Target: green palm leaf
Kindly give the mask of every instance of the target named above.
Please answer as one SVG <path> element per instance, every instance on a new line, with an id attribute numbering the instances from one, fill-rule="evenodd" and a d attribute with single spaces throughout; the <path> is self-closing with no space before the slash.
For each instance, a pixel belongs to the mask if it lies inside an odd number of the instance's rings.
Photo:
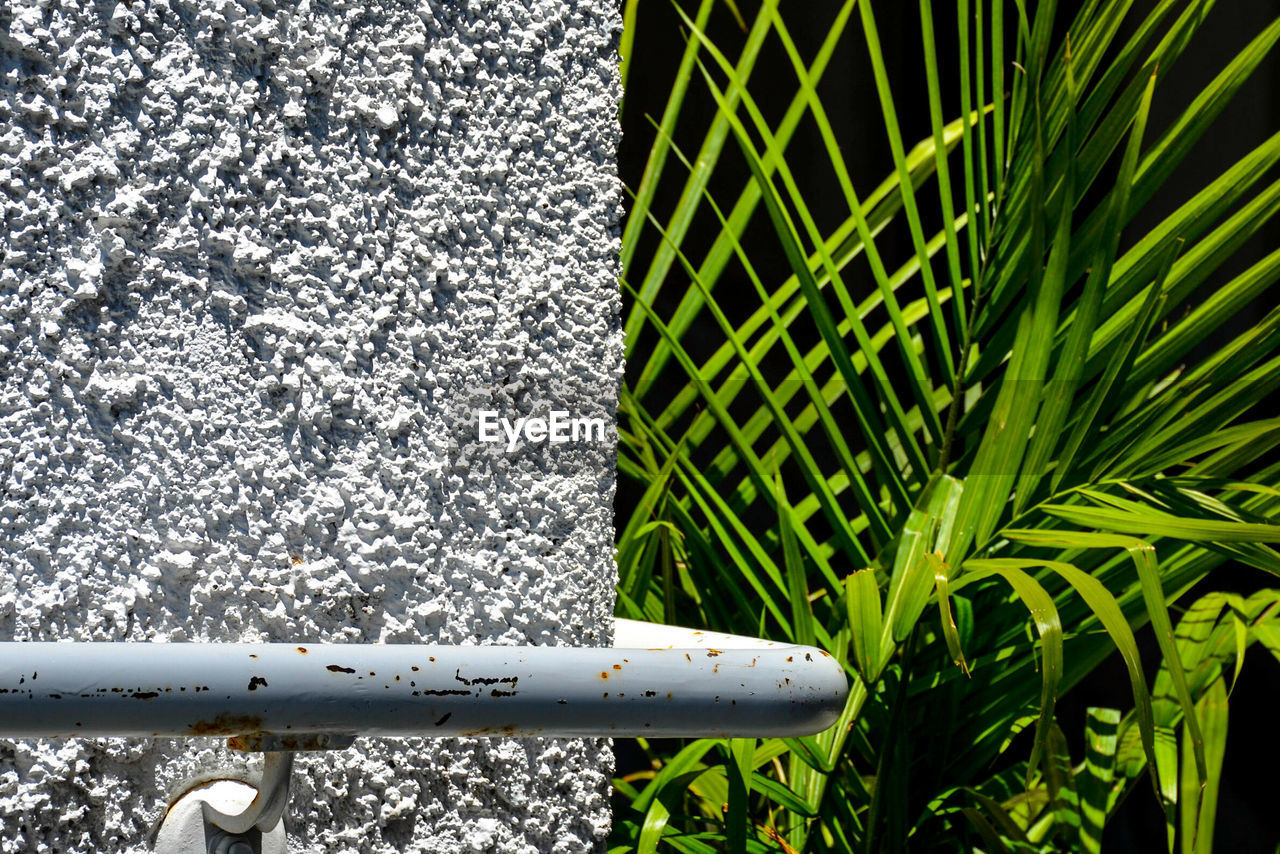
<path id="1" fill-rule="evenodd" d="M 619 471 L 638 485 L 636 509 L 618 519 L 619 612 L 815 644 L 844 664 L 854 684 L 838 725 L 814 737 L 646 748 L 655 767 L 620 783 L 613 851 L 1101 851 L 1104 828 L 1138 777 L 1149 776 L 1165 815 L 1165 845 L 1197 854 L 1211 850 L 1231 693 L 1249 647 L 1280 652 L 1280 596 L 1209 594 L 1180 614 L 1178 600 L 1227 563 L 1280 574 L 1280 421 L 1270 407 L 1280 383 L 1280 309 L 1246 314 L 1276 302 L 1280 252 L 1267 251 L 1250 265 L 1235 261 L 1280 213 L 1280 132 L 1170 205 L 1163 193 L 1214 138 L 1216 122 L 1280 42 L 1280 20 L 1262 28 L 1186 97 L 1169 88 L 1170 69 L 1197 59 L 1207 19 L 1231 12 L 1212 0 L 1159 0 L 1143 12 L 1130 0 L 1090 0 L 1078 5 L 981 0 L 917 4 L 919 32 L 889 41 L 887 4 L 864 0 L 803 7 L 676 0 L 683 44 L 669 96 L 653 108 L 653 138 L 622 238 L 628 369 L 619 412 Z M 1115 654 L 1128 671 L 1134 709 L 1090 709 L 1083 757 L 1071 757 L 1057 702 Z M 851 141 L 834 111 L 852 84 L 876 101 Z M 872 188 L 850 152 L 863 137 L 884 146 L 884 179 Z M 918 99 L 896 75 L 892 46 L 922 60 Z M 1143 671 L 1136 640 L 1149 624 L 1162 660 L 1153 683 Z M 644 39 L 624 32 L 624 76 L 645 66 Z M 647 6 L 626 2 L 624 20 L 645 20 Z M 913 113 L 926 136 L 908 139 Z"/>

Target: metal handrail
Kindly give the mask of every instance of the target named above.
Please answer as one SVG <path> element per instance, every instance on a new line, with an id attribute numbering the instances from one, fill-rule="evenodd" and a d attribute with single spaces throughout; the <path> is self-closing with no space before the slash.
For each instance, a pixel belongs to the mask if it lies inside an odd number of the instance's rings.
<path id="1" fill-rule="evenodd" d="M 229 814 L 214 792 L 196 784 L 172 803 L 154 838 L 157 852 L 221 851 L 285 852 L 286 844 L 280 819 L 288 800 L 293 751 L 348 747 L 357 736 L 784 736 L 817 733 L 836 722 L 845 704 L 848 685 L 842 665 L 817 648 L 617 619 L 613 648 L 277 643 L 0 642 L 0 738 L 133 736 L 150 737 L 226 736 L 230 747 L 267 753 L 251 804 Z"/>
<path id="2" fill-rule="evenodd" d="M 252 750 L 288 750 L 342 747 L 358 736 L 769 736 L 809 734 L 829 727 L 842 710 L 848 686 L 843 668 L 824 651 L 814 648 L 617 621 L 618 640 L 635 646 L 604 648 L 361 644 L 0 642 L 0 738 L 132 736 L 153 737 L 228 736 L 233 747 Z"/>

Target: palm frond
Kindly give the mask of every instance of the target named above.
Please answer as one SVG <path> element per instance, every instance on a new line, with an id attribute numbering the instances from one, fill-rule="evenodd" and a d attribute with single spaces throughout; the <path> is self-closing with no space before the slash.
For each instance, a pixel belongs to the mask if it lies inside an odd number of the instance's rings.
<path id="1" fill-rule="evenodd" d="M 1193 58 L 1207 18 L 1231 12 L 1208 0 L 1161 0 L 1140 14 L 1130 0 L 1090 0 L 1076 9 L 1049 1 L 958 0 L 955 19 L 927 0 L 918 3 L 918 46 L 923 60 L 920 99 L 907 98 L 883 38 L 886 4 L 864 0 L 796 11 L 770 0 L 751 7 L 693 0 L 673 4 L 686 42 L 632 202 L 621 255 L 629 368 L 619 412 L 619 472 L 639 485 L 636 509 L 619 520 L 620 612 L 821 645 L 844 665 L 854 685 L 839 724 L 812 739 L 697 741 L 671 753 L 644 743 L 656 771 L 622 782 L 614 851 L 854 851 L 936 850 L 1100 851 L 1104 827 L 1139 777 L 1149 778 L 1165 816 L 1165 846 L 1211 850 L 1231 689 L 1250 645 L 1280 651 L 1280 595 L 1207 594 L 1177 618 L 1176 602 L 1228 562 L 1280 575 L 1280 423 L 1270 405 L 1280 380 L 1280 309 L 1241 322 L 1251 307 L 1275 301 L 1280 251 L 1245 266 L 1234 261 L 1280 213 L 1280 132 L 1172 205 L 1158 201 L 1280 39 L 1280 19 L 1258 31 L 1193 95 L 1171 105 L 1165 88 L 1170 69 Z M 884 143 L 886 178 L 866 193 L 831 105 L 850 83 L 832 78 L 849 54 L 865 65 L 878 116 L 861 128 Z M 1083 762 L 1075 765 L 1055 712 L 1060 698 L 1115 654 L 1129 673 L 1134 708 L 1089 710 Z M 1150 624 L 1162 661 L 1153 683 L 1143 673 L 1136 636 Z M 642 67 L 645 46 L 624 36 L 626 75 Z M 819 39 L 806 38 L 797 15 L 825 16 Z M 913 144 L 904 131 L 913 110 L 928 133 Z M 626 3 L 628 21 L 646 15 L 643 5 Z"/>

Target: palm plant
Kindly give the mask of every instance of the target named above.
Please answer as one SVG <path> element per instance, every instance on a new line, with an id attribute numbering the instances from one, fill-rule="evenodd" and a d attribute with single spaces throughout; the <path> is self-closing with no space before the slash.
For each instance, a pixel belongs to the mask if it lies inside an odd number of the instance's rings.
<path id="1" fill-rule="evenodd" d="M 1206 593 L 1216 567 L 1235 562 L 1277 574 L 1280 419 L 1266 417 L 1266 400 L 1280 381 L 1280 308 L 1241 327 L 1241 309 L 1275 296 L 1280 250 L 1219 284 L 1214 274 L 1280 209 L 1280 183 L 1262 180 L 1280 160 L 1278 133 L 1140 234 L 1129 227 L 1280 38 L 1280 20 L 1258 33 L 1158 135 L 1147 130 L 1161 75 L 1177 62 L 1214 8 L 1212 0 L 1163 0 L 1139 16 L 1129 0 L 1088 0 L 1072 18 L 1053 1 L 956 0 L 955 31 L 935 31 L 934 4 L 919 0 L 930 135 L 911 146 L 903 136 L 871 1 L 800 5 L 792 15 L 828 16 L 825 39 L 811 56 L 797 45 L 776 0 L 751 8 L 700 0 L 679 12 L 687 45 L 633 198 L 622 245 L 629 373 L 621 398 L 619 470 L 642 494 L 632 515 L 618 520 L 619 614 L 819 644 L 847 666 L 853 689 L 840 723 L 813 739 L 695 741 L 673 749 L 647 744 L 654 769 L 618 778 L 614 851 L 1100 851 L 1103 828 L 1128 793 L 1148 779 L 1163 810 L 1169 850 L 1210 850 L 1231 689 L 1254 642 L 1280 657 L 1280 592 Z M 818 90 L 833 56 L 855 42 L 868 58 L 894 168 L 872 192 L 858 191 Z M 1131 678 L 1132 708 L 1090 708 L 1081 734 L 1055 715 L 1055 701 L 1116 653 Z M 842 218 L 833 228 L 802 190 L 787 148 L 803 124 L 817 130 Z M 766 47 L 786 55 L 789 103 L 774 117 L 753 96 L 753 73 Z M 746 33 L 731 50 L 706 34 L 713 14 L 734 14 Z M 1160 657 L 1153 679 L 1143 666 L 1135 634 L 1149 623 Z M 686 153 L 673 140 L 677 122 L 705 122 L 700 149 Z M 718 110 L 702 118 L 681 110 L 695 86 L 709 92 Z M 735 197 L 712 196 L 723 169 L 750 170 Z M 672 212 L 660 216 L 654 198 L 671 181 L 681 188 Z M 623 50 L 626 76 L 639 3 L 629 0 Z M 692 240 L 694 220 L 714 222 L 713 240 Z M 958 66 L 943 72 L 944 41 L 958 50 Z M 891 239 L 911 247 L 905 258 L 889 258 Z M 773 278 L 768 260 L 780 253 L 787 272 Z"/>

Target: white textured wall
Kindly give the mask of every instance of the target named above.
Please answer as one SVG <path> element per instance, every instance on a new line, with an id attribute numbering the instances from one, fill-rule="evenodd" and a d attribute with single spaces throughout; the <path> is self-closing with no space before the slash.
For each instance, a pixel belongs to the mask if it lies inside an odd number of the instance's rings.
<path id="1" fill-rule="evenodd" d="M 612 445 L 540 445 L 514 451 L 475 444 L 475 408 L 513 415 L 559 407 L 611 418 L 621 363 L 616 282 L 616 4 L 610 0 L 428 0 L 424 2 L 137 0 L 127 3 L 16 0 L 0 8 L 0 541 L 0 639 L 409 641 L 604 644 L 612 601 Z M 608 826 L 606 741 L 360 742 L 354 750 L 303 757 L 289 818 L 298 851 L 599 851 Z M 190 774 L 242 758 L 213 741 L 161 742 L 0 742 L 0 852 L 138 851 L 170 788 Z"/>

